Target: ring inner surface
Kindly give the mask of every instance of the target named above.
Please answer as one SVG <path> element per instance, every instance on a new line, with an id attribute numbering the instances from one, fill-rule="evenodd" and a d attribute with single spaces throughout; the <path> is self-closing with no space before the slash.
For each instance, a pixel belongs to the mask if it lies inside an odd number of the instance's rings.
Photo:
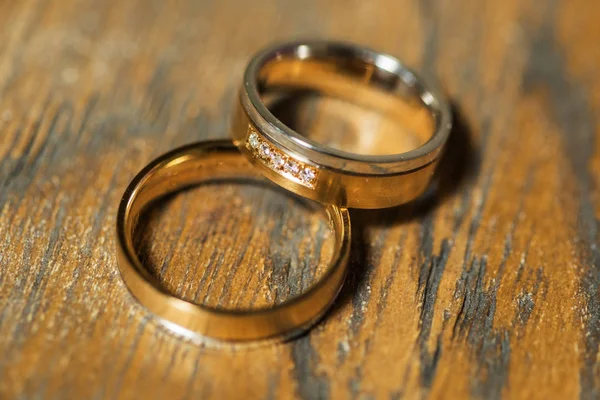
<path id="1" fill-rule="evenodd" d="M 131 212 L 126 227 L 142 265 L 163 289 L 178 298 L 215 309 L 252 311 L 282 304 L 306 291 L 324 276 L 337 248 L 335 232 L 331 229 L 327 209 L 318 203 L 296 197 L 258 177 L 247 160 L 238 153 L 219 153 L 182 156 L 167 163 L 148 174 L 148 178 L 140 183 L 130 208 Z"/>
<path id="2" fill-rule="evenodd" d="M 284 54 L 266 62 L 259 70 L 258 88 L 261 98 L 275 117 L 299 134 L 325 147 L 350 153 L 364 155 L 389 155 L 400 154 L 420 147 L 431 138 L 436 128 L 436 113 L 422 100 L 427 94 L 417 81 L 415 75 L 405 69 L 391 72 L 372 63 L 357 58 L 352 55 L 325 56 L 315 55 L 305 59 L 298 59 L 295 54 Z"/>

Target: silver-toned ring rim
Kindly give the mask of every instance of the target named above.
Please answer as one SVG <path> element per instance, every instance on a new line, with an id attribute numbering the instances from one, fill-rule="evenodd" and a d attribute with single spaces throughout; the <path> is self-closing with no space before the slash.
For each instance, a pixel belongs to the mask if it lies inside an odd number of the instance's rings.
<path id="1" fill-rule="evenodd" d="M 404 172 L 419 168 L 437 158 L 449 135 L 452 122 L 450 106 L 435 84 L 421 77 L 395 57 L 366 48 L 343 42 L 317 41 L 300 41 L 272 46 L 257 53 L 250 61 L 244 75 L 244 85 L 240 95 L 240 101 L 250 119 L 262 132 L 265 136 L 285 149 L 303 156 L 314 163 L 327 168 L 355 173 L 366 173 L 378 175 L 377 171 L 379 167 L 387 173 Z M 426 143 L 415 149 L 403 153 L 387 155 L 361 155 L 331 148 L 320 144 L 298 133 L 276 118 L 261 100 L 258 87 L 259 70 L 269 61 L 277 57 L 292 54 L 302 59 L 301 55 L 312 54 L 328 54 L 330 53 L 350 55 L 396 75 L 406 85 L 417 89 L 423 102 L 436 119 L 435 131 Z"/>

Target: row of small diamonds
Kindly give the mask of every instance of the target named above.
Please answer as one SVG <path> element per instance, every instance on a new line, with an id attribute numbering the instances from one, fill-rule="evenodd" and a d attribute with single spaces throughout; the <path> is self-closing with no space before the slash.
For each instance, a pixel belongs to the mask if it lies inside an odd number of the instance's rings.
<path id="1" fill-rule="evenodd" d="M 264 140 L 260 138 L 258 134 L 253 130 L 249 128 L 249 133 L 246 146 L 252 151 L 255 156 L 271 169 L 283 175 L 291 176 L 297 181 L 307 187 L 314 188 L 317 176 L 317 170 L 313 167 L 291 158 L 272 146 Z"/>

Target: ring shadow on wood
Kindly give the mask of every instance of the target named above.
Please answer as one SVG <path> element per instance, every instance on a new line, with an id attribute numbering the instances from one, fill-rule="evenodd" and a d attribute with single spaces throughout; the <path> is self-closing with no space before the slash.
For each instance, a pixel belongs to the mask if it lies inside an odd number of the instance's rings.
<path id="1" fill-rule="evenodd" d="M 335 310 L 360 295 L 360 290 L 364 282 L 369 258 L 370 244 L 368 233 L 369 228 L 388 227 L 425 217 L 448 198 L 463 190 L 468 190 L 468 184 L 474 181 L 478 175 L 481 161 L 479 153 L 472 140 L 472 134 L 458 106 L 452 103 L 453 126 L 446 148 L 438 164 L 435 175 L 429 188 L 421 197 L 410 203 L 392 208 L 376 210 L 351 210 L 352 232 L 352 245 L 349 275 L 336 304 Z M 341 114 L 338 103 L 332 107 L 316 94 L 309 91 L 298 91 L 286 96 L 282 96 L 268 106 L 272 113 L 288 126 L 324 145 L 353 152 L 359 145 L 359 136 L 364 133 L 360 129 L 366 125 L 356 119 L 373 117 L 373 113 L 350 113 L 350 117 Z M 390 140 L 390 134 L 398 133 L 389 130 L 390 124 L 373 123 L 371 127 L 385 127 L 384 140 L 375 140 L 374 154 Z M 395 138 L 392 148 L 401 152 L 414 148 L 414 141 L 410 137 L 404 140 Z M 372 135 L 379 132 L 368 132 Z"/>
<path id="2" fill-rule="evenodd" d="M 430 187 L 421 197 L 410 203 L 396 207 L 378 210 L 351 210 L 353 263 L 350 267 L 347 283 L 340 294 L 338 300 L 340 305 L 352 300 L 353 296 L 360 294 L 366 279 L 368 268 L 364 261 L 369 259 L 370 244 L 369 230 L 373 228 L 389 227 L 395 225 L 406 223 L 412 220 L 424 218 L 432 213 L 444 201 L 462 191 L 466 191 L 478 176 L 481 162 L 480 155 L 472 140 L 472 135 L 457 105 L 452 105 L 453 117 L 453 127 L 444 153 L 438 164 L 434 178 Z"/>
<path id="3" fill-rule="evenodd" d="M 472 134 L 457 105 L 452 105 L 453 119 L 453 127 L 444 152 L 438 164 L 431 184 L 427 191 L 414 201 L 397 207 L 375 210 L 352 210 L 352 220 L 355 225 L 364 223 L 370 226 L 379 226 L 386 227 L 416 219 L 420 219 L 424 217 L 447 199 L 462 190 L 468 190 L 468 185 L 478 177 L 481 161 L 479 152 L 472 140 Z"/>

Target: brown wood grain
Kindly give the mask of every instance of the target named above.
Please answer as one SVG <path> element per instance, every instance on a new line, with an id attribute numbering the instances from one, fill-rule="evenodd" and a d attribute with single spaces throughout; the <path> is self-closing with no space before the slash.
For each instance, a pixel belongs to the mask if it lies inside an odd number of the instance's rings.
<path id="1" fill-rule="evenodd" d="M 0 2 L 0 368 L 0 398 L 281 398 L 334 399 L 461 398 L 590 399 L 600 397 L 600 251 L 598 244 L 600 209 L 600 141 L 596 140 L 600 121 L 600 3 L 585 0 L 555 1 L 278 1 L 59 1 L 27 0 Z M 353 243 L 350 277 L 333 311 L 307 335 L 285 344 L 246 350 L 214 349 L 188 343 L 160 328 L 151 315 L 133 301 L 120 279 L 114 253 L 114 226 L 117 203 L 129 180 L 152 158 L 176 146 L 201 139 L 225 137 L 244 65 L 252 53 L 271 42 L 300 37 L 336 38 L 354 41 L 401 57 L 408 64 L 437 76 L 453 101 L 457 123 L 439 175 L 439 184 L 418 202 L 395 209 L 352 213 Z M 321 218 L 279 191 L 245 183 L 190 190 L 154 211 L 153 224 L 140 242 L 147 259 L 169 288 L 185 298 L 233 307 L 272 304 L 308 286 L 318 275 L 318 260 L 327 256 L 327 232 Z"/>

